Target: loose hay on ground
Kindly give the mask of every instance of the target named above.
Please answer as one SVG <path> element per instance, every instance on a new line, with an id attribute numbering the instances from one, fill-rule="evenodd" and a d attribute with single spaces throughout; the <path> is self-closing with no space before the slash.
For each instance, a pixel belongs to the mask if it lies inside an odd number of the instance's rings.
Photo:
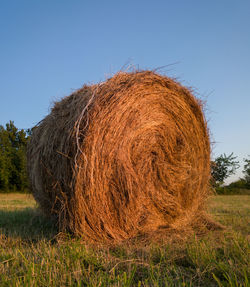
<path id="1" fill-rule="evenodd" d="M 139 71 L 130 73 L 121 72 L 101 84 L 86 86 L 55 104 L 50 113 L 34 129 L 28 149 L 28 166 L 32 190 L 35 198 L 45 213 L 58 219 L 60 230 L 68 230 L 88 241 L 117 243 L 140 236 L 161 234 L 160 237 L 179 232 L 183 238 L 195 229 L 204 230 L 210 225 L 204 212 L 204 203 L 209 193 L 210 161 L 210 145 L 207 127 L 202 110 L 201 102 L 196 99 L 189 90 L 170 78 L 148 71 Z"/>

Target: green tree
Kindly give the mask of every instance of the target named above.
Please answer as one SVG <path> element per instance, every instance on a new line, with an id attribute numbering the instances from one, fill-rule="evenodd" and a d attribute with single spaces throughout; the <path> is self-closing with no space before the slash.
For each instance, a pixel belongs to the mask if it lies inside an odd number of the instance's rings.
<path id="1" fill-rule="evenodd" d="M 23 192 L 28 186 L 28 182 L 26 168 L 26 149 L 28 138 L 27 133 L 23 130 L 18 130 L 15 126 L 13 121 L 6 124 L 6 128 L 0 125 L 0 190 L 5 192 L 18 190 Z"/>
<path id="2" fill-rule="evenodd" d="M 245 180 L 248 187 L 250 187 L 250 159 L 245 158 L 244 161 L 245 164 L 244 165 L 243 172 L 245 176 L 244 177 Z"/>
<path id="3" fill-rule="evenodd" d="M 234 174 L 239 167 L 239 161 L 236 160 L 237 157 L 233 155 L 233 153 L 227 156 L 224 152 L 224 154 L 222 154 L 213 161 L 211 163 L 211 168 L 212 184 L 215 186 L 219 186 L 223 184 L 225 180 L 225 179 Z"/>
<path id="4" fill-rule="evenodd" d="M 11 147 L 8 135 L 8 133 L 3 126 L 0 126 L 0 190 L 7 190 L 9 185 L 10 171 L 10 167 L 11 165 L 10 160 L 10 156 L 9 158 Z"/>

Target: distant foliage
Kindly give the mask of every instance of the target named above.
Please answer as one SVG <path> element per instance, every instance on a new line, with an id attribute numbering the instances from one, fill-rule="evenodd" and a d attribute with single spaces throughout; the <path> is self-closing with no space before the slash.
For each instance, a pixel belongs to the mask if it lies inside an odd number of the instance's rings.
<path id="1" fill-rule="evenodd" d="M 246 189 L 247 187 L 247 183 L 245 179 L 240 179 L 238 180 L 233 182 L 228 185 L 228 186 L 226 187 L 231 188 Z"/>
<path id="2" fill-rule="evenodd" d="M 212 182 L 214 186 L 220 186 L 224 183 L 225 179 L 234 174 L 239 167 L 239 161 L 236 160 L 237 157 L 233 155 L 233 152 L 229 155 L 223 154 L 218 157 L 213 161 L 211 163 L 211 170 Z"/>
<path id="3" fill-rule="evenodd" d="M 249 159 L 246 159 L 245 157 L 244 162 L 245 163 L 244 166 L 243 172 L 245 176 L 244 178 L 246 182 L 248 187 L 250 188 L 250 157 L 249 155 Z"/>
<path id="4" fill-rule="evenodd" d="M 216 194 L 219 195 L 250 195 L 250 189 L 248 189 L 244 187 L 243 188 L 233 187 L 229 185 L 230 186 L 222 186 L 216 187 Z"/>
<path id="5" fill-rule="evenodd" d="M 0 124 L 0 192 L 4 192 L 19 191 L 23 192 L 27 190 L 28 186 L 28 183 L 26 167 L 26 150 L 27 142 L 29 137 L 26 131 L 22 129 L 18 130 L 15 126 L 13 121 L 8 122 L 5 127 Z"/>

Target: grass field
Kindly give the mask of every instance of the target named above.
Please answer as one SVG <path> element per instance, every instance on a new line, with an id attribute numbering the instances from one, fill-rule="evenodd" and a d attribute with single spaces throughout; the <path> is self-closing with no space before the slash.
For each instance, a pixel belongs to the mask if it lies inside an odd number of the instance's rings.
<path id="1" fill-rule="evenodd" d="M 249 243 L 250 195 L 244 195 L 216 196 L 210 199 L 210 212 L 216 220 L 226 226 L 225 232 L 211 233 L 199 240 L 194 236 L 185 244 L 176 243 L 159 246 L 155 245 L 133 249 L 125 246 L 94 249 L 83 244 L 78 240 L 65 235 L 63 239 L 57 235 L 57 231 L 53 223 L 41 215 L 38 211 L 32 196 L 19 194 L 0 194 L 0 286 L 148 286 L 249 286 Z"/>

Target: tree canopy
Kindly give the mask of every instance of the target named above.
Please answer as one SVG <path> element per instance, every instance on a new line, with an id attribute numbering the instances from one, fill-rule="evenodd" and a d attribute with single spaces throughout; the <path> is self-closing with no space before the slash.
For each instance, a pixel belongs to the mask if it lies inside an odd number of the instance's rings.
<path id="1" fill-rule="evenodd" d="M 248 186 L 250 187 L 250 157 L 249 155 L 249 159 L 245 158 L 244 161 L 243 173 L 245 175 L 244 178 Z"/>
<path id="2" fill-rule="evenodd" d="M 27 173 L 26 168 L 26 148 L 29 137 L 26 131 L 22 129 L 18 130 L 15 126 L 13 121 L 8 122 L 5 127 L 0 124 L 0 192 L 5 192 L 18 190 L 23 192 L 27 189 L 28 185 Z"/>
<path id="3" fill-rule="evenodd" d="M 227 156 L 224 152 L 224 154 L 222 154 L 213 161 L 211 163 L 211 168 L 212 182 L 213 184 L 218 186 L 224 183 L 225 179 L 234 174 L 239 167 L 239 161 L 236 160 L 237 157 L 233 155 L 233 153 Z"/>

